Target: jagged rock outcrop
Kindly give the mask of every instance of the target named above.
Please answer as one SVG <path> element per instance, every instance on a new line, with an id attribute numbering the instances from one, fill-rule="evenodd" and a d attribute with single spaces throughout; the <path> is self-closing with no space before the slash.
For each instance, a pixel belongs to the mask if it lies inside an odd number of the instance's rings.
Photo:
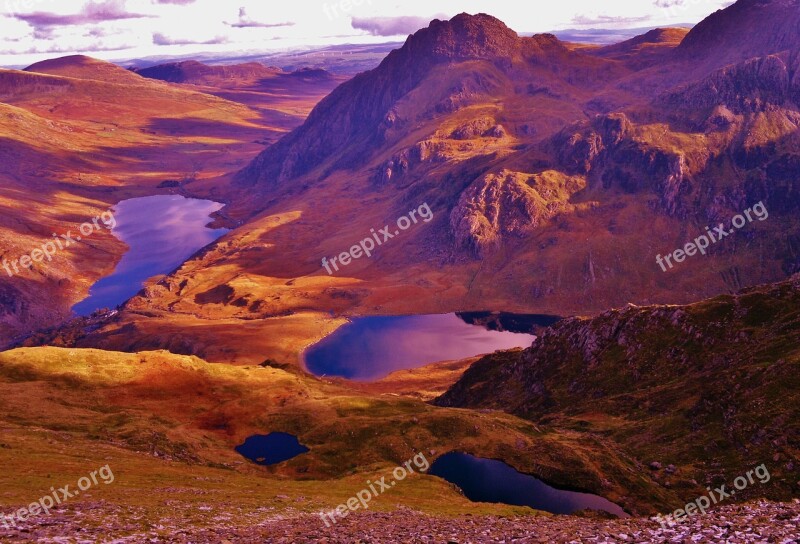
<path id="1" fill-rule="evenodd" d="M 692 192 L 690 173 L 686 158 L 682 153 L 661 148 L 636 138 L 634 126 L 624 113 L 615 113 L 596 117 L 593 121 L 564 129 L 548 142 L 547 146 L 562 168 L 569 173 L 586 176 L 590 187 L 601 187 L 606 190 L 614 188 L 630 193 L 652 191 L 660 195 L 660 210 L 672 216 L 684 213 L 682 198 Z"/>
<path id="2" fill-rule="evenodd" d="M 422 164 L 440 162 L 446 160 L 447 156 L 444 152 L 442 143 L 425 140 L 408 149 L 403 150 L 378 167 L 372 176 L 373 183 L 379 186 L 383 186 L 401 180 L 418 166 Z"/>
<path id="3" fill-rule="evenodd" d="M 771 108 L 800 103 L 800 49 L 789 54 L 766 56 L 723 68 L 713 73 L 702 81 L 670 92 L 659 98 L 656 103 L 670 111 L 687 111 L 712 109 L 721 105 L 734 114 L 752 114 L 766 111 Z"/>
<path id="4" fill-rule="evenodd" d="M 583 187 L 581 179 L 553 171 L 531 174 L 503 170 L 497 173 L 490 173 L 478 179 L 463 193 L 450 215 L 450 224 L 458 245 L 464 247 L 478 255 L 483 256 L 498 248 L 504 241 L 524 237 L 560 211 L 568 208 L 568 198 Z"/>

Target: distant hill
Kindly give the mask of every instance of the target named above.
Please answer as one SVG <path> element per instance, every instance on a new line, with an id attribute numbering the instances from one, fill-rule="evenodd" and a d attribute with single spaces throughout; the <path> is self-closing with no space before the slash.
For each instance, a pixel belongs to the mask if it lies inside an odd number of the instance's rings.
<path id="1" fill-rule="evenodd" d="M 267 67 L 259 63 L 253 62 L 243 64 L 225 65 L 209 65 L 193 60 L 180 62 L 169 63 L 141 69 L 132 69 L 131 71 L 145 78 L 154 79 L 175 83 L 186 83 L 200 85 L 217 85 L 223 80 L 245 80 L 250 81 L 272 77 L 283 72 L 280 68 Z"/>
<path id="2" fill-rule="evenodd" d="M 39 62 L 27 67 L 25 71 L 29 72 L 67 77 L 116 83 L 140 85 L 144 83 L 142 78 L 112 63 L 81 55 L 73 55 Z"/>
<path id="3" fill-rule="evenodd" d="M 618 29 L 572 29 L 556 30 L 549 32 L 557 36 L 561 41 L 605 46 L 616 44 L 644 35 L 659 27 L 642 27 L 640 28 Z M 684 24 L 674 25 L 668 28 L 686 29 L 690 29 L 693 25 L 689 23 Z"/>

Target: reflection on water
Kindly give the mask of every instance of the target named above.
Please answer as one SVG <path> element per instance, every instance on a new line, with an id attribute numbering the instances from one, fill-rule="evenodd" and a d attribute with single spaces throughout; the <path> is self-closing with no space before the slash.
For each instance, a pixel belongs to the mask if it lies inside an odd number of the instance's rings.
<path id="1" fill-rule="evenodd" d="M 90 296 L 71 308 L 77 315 L 87 315 L 100 308 L 113 308 L 129 299 L 141 289 L 144 281 L 153 276 L 171 272 L 198 250 L 223 235 L 228 229 L 210 229 L 205 227 L 211 221 L 210 214 L 222 208 L 223 204 L 207 200 L 189 199 L 179 195 L 159 195 L 122 201 L 114 207 L 114 216 L 117 224 L 112 230 L 112 234 L 127 244 L 130 248 L 124 255 L 112 274 L 96 282 L 90 290 Z"/>
<path id="2" fill-rule="evenodd" d="M 479 312 L 457 312 L 456 315 L 467 323 L 476 325 L 480 325 L 490 330 L 503 331 L 522 333 L 534 333 L 538 334 L 538 331 L 551 326 L 563 318 L 559 316 L 542 314 L 518 314 L 506 312 L 497 312 L 481 311 Z"/>
<path id="3" fill-rule="evenodd" d="M 476 502 L 485 502 L 524 506 L 557 514 L 568 514 L 587 509 L 604 511 L 619 517 L 630 517 L 619 506 L 598 495 L 557 489 L 550 486 L 535 477 L 518 472 L 512 467 L 501 461 L 480 458 L 457 452 L 451 452 L 440 457 L 431 465 L 428 474 L 440 477 L 458 486 L 467 498 Z"/>
<path id="4" fill-rule="evenodd" d="M 440 361 L 465 358 L 504 349 L 530 346 L 534 339 L 534 335 L 494 331 L 468 324 L 454 314 L 437 314 L 410 316 L 379 316 L 356 318 L 307 350 L 304 357 L 307 368 L 316 375 L 338 376 L 358 380 L 375 380 L 397 370 L 413 368 Z"/>

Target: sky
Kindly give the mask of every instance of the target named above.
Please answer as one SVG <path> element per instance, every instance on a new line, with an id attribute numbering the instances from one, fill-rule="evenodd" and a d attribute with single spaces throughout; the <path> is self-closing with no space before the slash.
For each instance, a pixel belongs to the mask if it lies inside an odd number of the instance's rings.
<path id="1" fill-rule="evenodd" d="M 544 32 L 572 28 L 634 28 L 698 22 L 713 11 L 730 4 L 729 0 L 589 0 L 322 0 L 0 0 L 0 66 L 22 66 L 50 58 L 79 53 L 107 60 L 119 60 L 157 56 L 179 56 L 201 53 L 267 52 L 326 45 L 400 41 L 435 18 L 445 19 L 462 12 L 492 14 L 520 33 Z"/>

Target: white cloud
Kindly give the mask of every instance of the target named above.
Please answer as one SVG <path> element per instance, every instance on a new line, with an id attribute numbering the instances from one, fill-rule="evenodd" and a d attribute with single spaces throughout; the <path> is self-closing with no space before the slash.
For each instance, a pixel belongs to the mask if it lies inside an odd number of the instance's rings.
<path id="1" fill-rule="evenodd" d="M 440 19 L 462 13 L 488 13 L 497 17 L 519 32 L 541 32 L 581 26 L 653 26 L 673 23 L 696 22 L 729 2 L 724 0 L 683 0 L 682 5 L 670 5 L 678 0 L 606 0 L 600 5 L 594 0 L 562 0 L 544 5 L 508 0 L 405 0 L 398 2 L 383 0 L 296 0 L 286 1 L 240 0 L 235 2 L 214 0 L 5 0 L 0 2 L 0 65 L 24 65 L 47 58 L 47 54 L 31 54 L 30 51 L 48 51 L 57 47 L 109 59 L 211 51 L 266 51 L 277 47 L 286 48 L 343 43 L 379 43 L 410 32 L 426 24 L 430 14 L 441 13 Z M 123 46 L 131 46 L 111 53 L 102 50 Z"/>

